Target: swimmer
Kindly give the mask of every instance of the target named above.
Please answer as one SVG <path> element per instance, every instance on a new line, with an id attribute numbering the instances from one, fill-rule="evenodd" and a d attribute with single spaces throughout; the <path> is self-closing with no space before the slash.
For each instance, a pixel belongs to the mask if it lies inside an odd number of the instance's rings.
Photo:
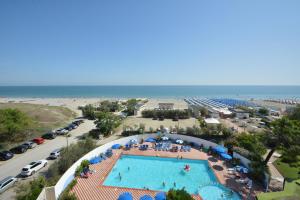
<path id="1" fill-rule="evenodd" d="M 183 159 L 183 156 L 181 156 L 180 159 Z"/>
<path id="2" fill-rule="evenodd" d="M 128 171 L 130 171 L 130 167 L 128 167 Z"/>
<path id="3" fill-rule="evenodd" d="M 174 182 L 174 187 L 176 187 L 176 182 Z"/>
<path id="4" fill-rule="evenodd" d="M 164 188 L 165 186 L 166 185 L 164 181 L 163 180 L 163 184 L 162 184 Z"/>

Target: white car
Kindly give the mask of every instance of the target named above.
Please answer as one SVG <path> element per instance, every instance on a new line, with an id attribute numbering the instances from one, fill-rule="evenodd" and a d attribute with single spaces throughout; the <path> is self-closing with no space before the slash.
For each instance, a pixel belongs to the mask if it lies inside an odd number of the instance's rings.
<path id="1" fill-rule="evenodd" d="M 6 190 L 11 187 L 15 184 L 16 181 L 17 183 L 17 178 L 10 176 L 0 181 L 0 193 L 4 192 Z"/>
<path id="2" fill-rule="evenodd" d="M 30 176 L 34 174 L 39 170 L 47 165 L 48 161 L 46 160 L 40 160 L 38 161 L 32 162 L 28 165 L 27 165 L 22 169 L 21 174 L 23 176 Z"/>
<path id="3" fill-rule="evenodd" d="M 56 133 L 59 135 L 64 135 L 68 133 L 69 131 L 66 129 L 63 128 L 56 130 Z"/>

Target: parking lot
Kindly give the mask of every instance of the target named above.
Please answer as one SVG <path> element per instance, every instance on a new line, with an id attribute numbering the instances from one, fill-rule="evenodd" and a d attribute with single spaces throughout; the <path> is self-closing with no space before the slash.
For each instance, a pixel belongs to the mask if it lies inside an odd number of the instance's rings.
<path id="1" fill-rule="evenodd" d="M 16 154 L 12 159 L 5 161 L 0 161 L 0 180 L 1 180 L 8 176 L 18 176 L 22 168 L 30 163 L 30 162 L 48 158 L 49 155 L 53 150 L 67 146 L 67 139 L 69 144 L 77 142 L 80 136 L 87 132 L 95 127 L 94 121 L 89 120 L 85 120 L 77 129 L 70 131 L 70 137 L 61 136 L 57 136 L 54 140 L 45 140 L 45 143 L 39 145 L 33 149 L 30 149 L 26 152 L 22 154 Z M 8 200 L 9 199 L 13 199 L 14 193 L 13 188 L 9 189 L 0 195 L 0 199 Z M 30 177 L 26 178 L 20 178 L 19 182 L 23 182 L 31 179 L 47 169 L 50 164 L 55 161 L 49 160 L 47 166 L 34 175 Z"/>

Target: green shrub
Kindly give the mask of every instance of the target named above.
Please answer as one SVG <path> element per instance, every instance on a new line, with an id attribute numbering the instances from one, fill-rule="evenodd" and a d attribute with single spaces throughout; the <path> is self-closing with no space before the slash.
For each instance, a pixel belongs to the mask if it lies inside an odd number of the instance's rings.
<path id="1" fill-rule="evenodd" d="M 77 198 L 75 194 L 74 193 L 70 193 L 70 192 L 75 185 L 77 184 L 77 180 L 75 179 L 74 179 L 63 192 L 60 196 L 59 199 L 60 200 L 77 200 Z"/>
<path id="2" fill-rule="evenodd" d="M 81 171 L 82 172 L 85 167 L 89 166 L 89 164 L 90 164 L 88 160 L 83 160 L 80 165 L 80 166 L 77 167 L 75 171 L 75 176 L 80 176 Z"/>
<path id="3" fill-rule="evenodd" d="M 145 118 L 151 118 L 158 117 L 158 118 L 162 117 L 168 119 L 176 119 L 174 118 L 181 119 L 186 119 L 190 118 L 191 114 L 190 110 L 146 110 L 142 111 L 142 116 Z"/>
<path id="4" fill-rule="evenodd" d="M 44 177 L 42 176 L 39 177 L 33 180 L 28 183 L 25 183 L 19 186 L 16 190 L 17 196 L 16 194 L 16 199 L 19 200 L 36 200 L 39 195 L 43 189 L 46 185 L 46 181 Z"/>
<path id="5" fill-rule="evenodd" d="M 167 200 L 193 200 L 192 196 L 183 189 L 178 190 L 172 189 L 168 191 L 167 196 Z"/>

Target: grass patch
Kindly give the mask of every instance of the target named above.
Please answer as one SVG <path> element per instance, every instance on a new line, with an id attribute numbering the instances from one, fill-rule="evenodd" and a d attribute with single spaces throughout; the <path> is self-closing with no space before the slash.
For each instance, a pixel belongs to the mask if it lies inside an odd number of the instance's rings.
<path id="1" fill-rule="evenodd" d="M 257 196 L 258 200 L 300 200 L 300 179 L 290 182 L 286 182 L 285 185 L 285 190 L 280 192 L 274 192 L 266 193 L 262 193 Z"/>
<path id="2" fill-rule="evenodd" d="M 76 115 L 74 112 L 67 108 L 58 106 L 52 106 L 35 104 L 21 103 L 0 103 L 0 109 L 6 109 L 8 108 L 17 109 L 24 113 L 33 121 L 32 125 L 28 129 L 23 131 L 27 133 L 24 138 L 24 141 L 35 137 L 40 136 L 46 132 L 61 127 L 66 126 Z M 9 148 L 17 144 L 13 144 L 5 142 L 0 142 L 0 149 Z"/>
<path id="3" fill-rule="evenodd" d="M 282 160 L 281 159 L 277 159 L 274 163 L 275 166 L 280 173 L 287 179 L 291 180 L 295 180 L 300 178 L 300 162 L 296 163 L 295 163 L 292 165 L 288 163 L 282 162 Z"/>

